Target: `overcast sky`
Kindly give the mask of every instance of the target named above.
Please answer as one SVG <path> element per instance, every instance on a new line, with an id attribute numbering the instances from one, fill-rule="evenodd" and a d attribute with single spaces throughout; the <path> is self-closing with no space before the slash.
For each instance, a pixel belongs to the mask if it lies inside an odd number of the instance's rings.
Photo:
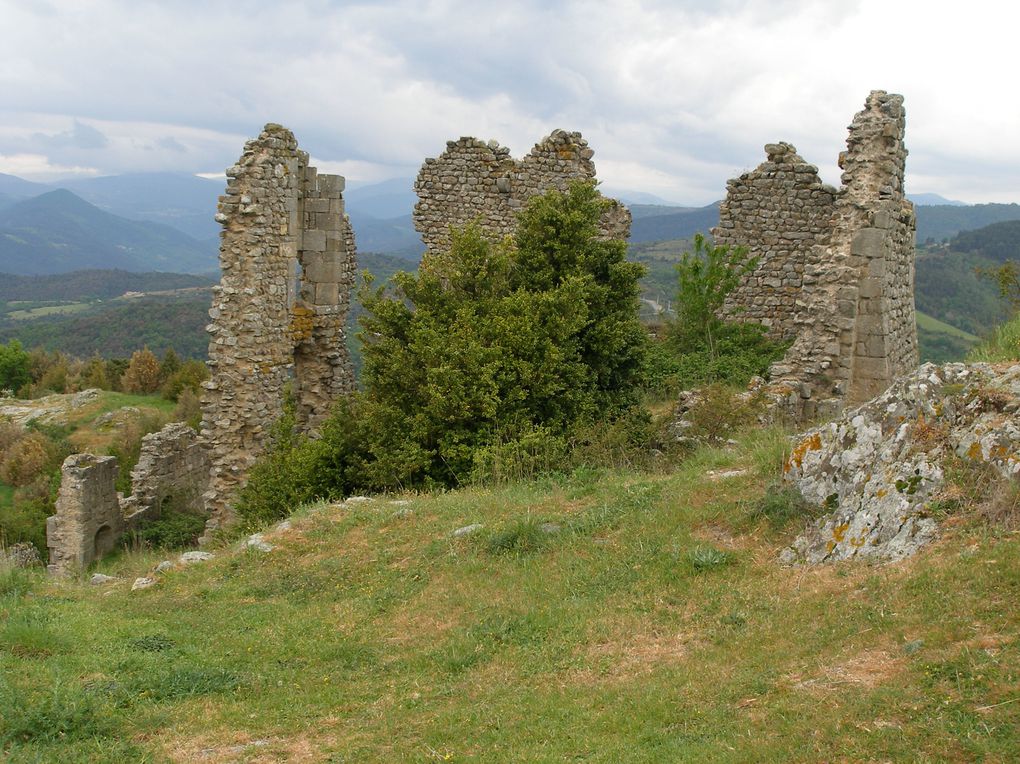
<path id="1" fill-rule="evenodd" d="M 1019 6 L 999 0 L 678 1 L 536 2 L 384 2 L 163 0 L 0 0 L 0 171 L 36 180 L 154 170 L 218 173 L 235 161 L 245 141 L 270 120 L 290 127 L 321 168 L 363 183 L 414 175 L 425 157 L 441 154 L 447 140 L 464 135 L 496 139 L 519 157 L 555 127 L 581 131 L 594 149 L 599 176 L 608 187 L 646 191 L 680 203 L 704 204 L 723 196 L 727 179 L 763 161 L 763 143 L 787 139 L 832 182 L 838 183 L 836 157 L 844 145 L 847 125 L 872 88 L 904 94 L 908 117 L 908 193 L 933 192 L 970 202 L 1020 201 L 1020 102 L 1015 84 Z"/>

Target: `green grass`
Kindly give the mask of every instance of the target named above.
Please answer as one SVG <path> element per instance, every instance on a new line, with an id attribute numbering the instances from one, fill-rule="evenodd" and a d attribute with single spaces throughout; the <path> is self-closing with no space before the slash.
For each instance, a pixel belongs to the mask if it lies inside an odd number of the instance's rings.
<path id="1" fill-rule="evenodd" d="M 945 334 L 970 342 L 976 343 L 981 339 L 977 336 L 918 311 L 916 317 L 918 328 L 922 328 L 928 331 Z"/>
<path id="2" fill-rule="evenodd" d="M 130 583 L 159 559 L 129 552 L 100 565 L 121 581 L 105 587 L 0 576 L 0 748 L 8 761 L 224 761 L 477 762 L 930 761 L 1011 760 L 1020 742 L 1020 550 L 1015 536 L 961 517 L 938 544 L 909 561 L 887 566 L 853 563 L 814 569 L 782 569 L 775 557 L 798 529 L 794 510 L 758 502 L 777 476 L 786 446 L 781 432 L 761 429 L 732 448 L 702 449 L 668 474 L 591 470 L 500 488 L 388 497 L 346 505 L 320 505 L 297 512 L 291 530 L 269 535 L 274 552 L 220 548 L 216 560 L 167 573 L 153 589 L 130 593 Z M 715 482 L 705 472 L 740 467 L 747 473 Z M 483 528 L 458 538 L 453 530 L 476 522 Z"/>

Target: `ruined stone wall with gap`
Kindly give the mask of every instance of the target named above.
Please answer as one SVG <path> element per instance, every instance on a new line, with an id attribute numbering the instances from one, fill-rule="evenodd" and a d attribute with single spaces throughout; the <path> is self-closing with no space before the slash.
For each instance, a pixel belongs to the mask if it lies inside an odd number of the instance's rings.
<path id="1" fill-rule="evenodd" d="M 827 242 L 831 234 L 836 189 L 821 182 L 817 167 L 804 161 L 790 143 L 766 145 L 767 160 L 754 170 L 728 182 L 727 197 L 720 207 L 720 222 L 713 235 L 717 244 L 747 247 L 760 260 L 758 266 L 730 296 L 724 309 L 729 315 L 764 324 L 773 338 L 792 339 L 796 331 L 793 320 L 801 290 L 805 265 L 812 247 Z"/>
<path id="2" fill-rule="evenodd" d="M 158 519 L 166 512 L 187 512 L 197 514 L 204 512 L 203 495 L 209 478 L 210 462 L 208 453 L 193 429 L 184 423 L 172 423 L 160 430 L 143 437 L 138 461 L 131 473 L 131 494 L 121 500 L 121 511 L 129 525 Z"/>
<path id="3" fill-rule="evenodd" d="M 353 375 L 343 336 L 356 265 L 353 233 L 343 207 L 344 178 L 317 173 L 289 130 L 269 123 L 258 138 L 248 142 L 238 163 L 227 170 L 228 184 L 216 217 L 223 226 L 220 255 L 221 283 L 214 289 L 209 357 L 211 378 L 204 386 L 202 436 L 210 448 L 211 468 L 206 500 L 210 533 L 232 520 L 231 505 L 252 464 L 264 451 L 269 430 L 283 410 L 285 384 L 292 379 L 298 422 L 307 431 L 313 431 L 339 396 L 353 389 Z"/>
<path id="4" fill-rule="evenodd" d="M 786 233 L 809 232 L 815 241 L 796 256 L 803 259 L 799 292 L 795 297 L 792 311 L 778 298 L 775 313 L 768 315 L 768 297 L 761 299 L 761 284 L 754 281 L 758 272 L 776 271 L 769 260 L 776 257 L 785 269 L 790 258 L 776 253 L 761 235 L 756 211 L 774 204 L 776 183 L 760 183 L 761 194 L 755 194 L 753 180 L 764 181 L 762 170 L 771 171 L 772 155 L 763 167 L 731 184 L 726 204 L 728 223 L 715 231 L 718 242 L 748 246 L 752 254 L 762 256 L 763 263 L 734 297 L 730 310 L 745 309 L 746 315 L 774 327 L 784 326 L 782 334 L 796 338 L 783 359 L 771 368 L 772 379 L 789 386 L 792 413 L 805 417 L 834 414 L 847 403 L 862 402 L 885 390 L 893 380 L 917 367 L 918 357 L 914 302 L 914 211 L 902 188 L 907 151 L 904 145 L 905 115 L 902 96 L 874 90 L 850 126 L 846 151 L 841 154 L 842 188 L 834 195 L 828 235 L 804 229 L 805 221 L 789 215 L 789 225 L 777 225 L 775 240 L 782 240 Z M 814 182 L 805 171 L 805 187 Z M 751 221 L 741 221 L 746 208 Z"/>
<path id="5" fill-rule="evenodd" d="M 82 570 L 114 549 L 121 538 L 142 523 L 159 519 L 165 511 L 204 513 L 203 493 L 208 482 L 210 470 L 209 455 L 194 430 L 184 423 L 171 423 L 158 432 L 147 435 L 142 439 L 139 459 L 131 473 L 131 494 L 126 497 L 120 496 L 115 487 L 119 466 L 116 457 L 76 454 L 68 457 L 62 465 L 61 480 L 55 514 L 47 518 L 47 545 L 49 552 L 49 572 L 59 575 L 73 574 Z"/>
<path id="6" fill-rule="evenodd" d="M 509 149 L 493 141 L 485 142 L 467 136 L 447 143 L 447 149 L 437 158 L 427 158 L 419 173 L 414 187 L 419 199 L 414 209 L 414 222 L 429 252 L 440 252 L 450 248 L 450 227 L 462 227 L 477 221 L 483 231 L 497 238 L 510 235 L 516 224 L 516 216 L 531 197 L 553 189 L 565 190 L 571 180 L 587 180 L 595 178 L 594 153 L 580 133 L 556 130 L 539 142 L 523 160 L 512 159 Z M 627 239 L 631 221 L 629 210 L 616 202 L 603 216 L 602 229 L 606 237 Z"/>

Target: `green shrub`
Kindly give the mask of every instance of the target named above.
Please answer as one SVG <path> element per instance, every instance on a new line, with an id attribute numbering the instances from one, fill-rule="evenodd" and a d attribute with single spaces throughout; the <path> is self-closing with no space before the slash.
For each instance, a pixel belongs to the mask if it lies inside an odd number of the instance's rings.
<path id="1" fill-rule="evenodd" d="M 30 370 L 31 362 L 29 354 L 25 352 L 18 340 L 12 339 L 5 345 L 0 343 L 0 390 L 4 390 L 13 395 L 31 382 L 31 375 Z"/>
<path id="2" fill-rule="evenodd" d="M 686 413 L 684 418 L 691 424 L 685 431 L 684 436 L 702 443 L 716 444 L 724 442 L 741 429 L 753 422 L 762 405 L 762 401 L 755 398 L 746 398 L 730 387 L 719 383 L 715 383 L 698 390 L 696 401 Z"/>
<path id="3" fill-rule="evenodd" d="M 203 517 L 191 512 L 165 510 L 159 518 L 142 524 L 133 536 L 148 547 L 153 548 L 173 550 L 187 548 L 195 545 L 205 528 L 205 521 Z"/>
<path id="4" fill-rule="evenodd" d="M 563 436 L 554 434 L 546 428 L 539 427 L 513 438 L 481 446 L 474 450 L 471 477 L 472 482 L 492 484 L 500 484 L 530 479 L 562 469 L 568 456 L 568 444 Z"/>
<path id="5" fill-rule="evenodd" d="M 160 377 L 163 381 L 161 389 L 162 397 L 169 400 L 179 401 L 181 395 L 187 391 L 196 397 L 199 393 L 203 381 L 209 380 L 209 371 L 207 365 L 201 361 L 192 359 L 182 363 L 178 362 L 177 367 L 165 377 Z"/>
<path id="6" fill-rule="evenodd" d="M 636 404 L 646 338 L 637 318 L 639 265 L 626 262 L 626 243 L 602 238 L 599 223 L 610 202 L 602 198 L 592 183 L 575 183 L 564 193 L 554 191 L 532 199 L 520 216 L 513 241 L 489 242 L 476 226 L 454 232 L 449 251 L 429 254 L 417 275 L 397 273 L 393 292 L 372 288 L 370 280 L 362 292 L 363 393 L 350 399 L 322 427 L 317 439 L 296 438 L 290 430 L 252 471 L 238 503 L 238 512 L 250 525 L 276 520 L 307 501 L 365 491 L 456 486 L 474 480 L 503 480 L 529 476 L 558 465 L 575 430 L 588 422 L 617 419 Z"/>

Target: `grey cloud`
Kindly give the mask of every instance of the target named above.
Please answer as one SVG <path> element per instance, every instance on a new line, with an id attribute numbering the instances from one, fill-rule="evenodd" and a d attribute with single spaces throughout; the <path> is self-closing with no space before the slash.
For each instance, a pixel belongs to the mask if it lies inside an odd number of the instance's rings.
<path id="1" fill-rule="evenodd" d="M 75 119 L 70 130 L 54 134 L 34 133 L 33 140 L 40 146 L 47 149 L 62 149 L 71 148 L 91 150 L 96 149 L 102 149 L 108 146 L 109 140 L 101 131 Z"/>
<path id="2" fill-rule="evenodd" d="M 156 147 L 178 153 L 187 153 L 187 147 L 175 138 L 171 136 L 165 136 L 158 139 L 155 143 Z"/>

